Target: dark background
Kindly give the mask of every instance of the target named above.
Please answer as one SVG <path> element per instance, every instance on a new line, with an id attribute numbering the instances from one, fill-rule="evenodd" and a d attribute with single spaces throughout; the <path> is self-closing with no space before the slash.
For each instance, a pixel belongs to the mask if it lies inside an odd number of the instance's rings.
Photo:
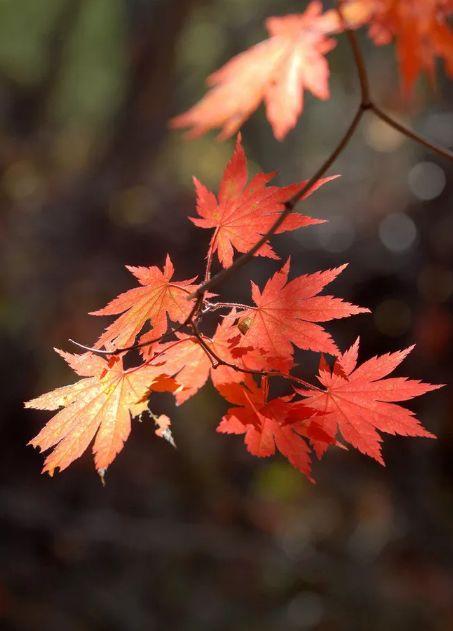
<path id="1" fill-rule="evenodd" d="M 214 433 L 225 406 L 210 386 L 176 411 L 160 399 L 156 411 L 171 410 L 178 451 L 155 437 L 151 422 L 135 423 L 127 445 L 108 472 L 106 489 L 101 486 L 88 453 L 55 479 L 39 475 L 43 457 L 26 445 L 50 415 L 22 409 L 22 401 L 74 379 L 52 346 L 70 349 L 68 337 L 92 344 L 105 322 L 86 314 L 133 284 L 122 264 L 161 265 L 170 251 L 180 280 L 201 272 L 208 236 L 185 220 L 195 207 L 191 175 L 216 188 L 233 142 L 217 143 L 212 135 L 190 142 L 167 128 L 167 120 L 200 99 L 206 75 L 239 51 L 265 37 L 264 17 L 299 10 L 307 3 L 269 0 L 0 0 L 0 108 L 1 356 L 0 627 L 7 629 L 174 629 L 297 630 L 403 629 L 442 630 L 453 629 L 453 450 L 451 389 L 432 393 L 412 405 L 438 440 L 386 438 L 386 469 L 353 451 L 332 450 L 313 470 L 318 484 L 312 485 L 279 457 L 263 462 L 248 455 L 240 439 Z M 295 274 L 351 262 L 350 267 L 334 285 L 334 293 L 373 310 L 373 314 L 329 325 L 343 349 L 361 334 L 362 358 L 418 343 L 400 374 L 442 383 L 450 382 L 452 354 L 453 233 L 451 165 L 387 128 L 370 114 L 332 171 L 343 175 L 306 203 L 305 212 L 330 219 L 331 223 L 277 239 L 280 254 L 292 253 Z M 282 144 L 275 141 L 261 109 L 243 126 L 244 142 L 254 170 L 278 170 L 280 185 L 312 175 L 349 122 L 359 97 L 349 46 L 341 39 L 330 56 L 332 99 L 324 104 L 308 96 L 302 120 Z M 435 89 L 422 79 L 410 103 L 401 100 L 393 48 L 375 48 L 361 35 L 376 100 L 395 116 L 445 146 L 453 146 L 453 115 L 449 109 L 450 86 L 440 77 Z M 250 278 L 260 282 L 277 268 L 274 262 L 264 261 L 249 266 L 225 286 L 224 296 L 247 299 Z M 310 378 L 315 356 L 301 355 L 301 373 Z"/>

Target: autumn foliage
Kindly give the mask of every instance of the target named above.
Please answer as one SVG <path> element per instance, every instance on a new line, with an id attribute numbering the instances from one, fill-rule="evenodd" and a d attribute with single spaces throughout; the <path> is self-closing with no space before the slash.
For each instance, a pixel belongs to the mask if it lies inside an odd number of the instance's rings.
<path id="1" fill-rule="evenodd" d="M 353 29 L 367 24 L 370 37 L 377 46 L 395 41 L 397 57 L 404 91 L 409 94 L 418 76 L 424 70 L 434 82 L 436 58 L 442 59 L 449 75 L 453 78 L 453 36 L 446 21 L 453 12 L 453 0 L 347 0 L 342 3 L 342 20 L 336 10 L 322 12 L 322 2 L 313 0 L 303 14 L 267 18 L 266 25 L 269 38 L 236 56 L 207 79 L 209 91 L 200 102 L 183 114 L 173 119 L 172 124 L 174 128 L 190 128 L 190 137 L 196 137 L 213 128 L 221 128 L 220 138 L 227 138 L 233 135 L 262 102 L 265 106 L 267 118 L 277 139 L 282 140 L 295 125 L 303 110 L 304 91 L 309 90 L 317 99 L 325 100 L 330 98 L 328 53 L 337 45 L 332 36 L 343 31 L 346 25 Z"/>
<path id="2" fill-rule="evenodd" d="M 321 458 L 329 448 L 352 446 L 382 464 L 382 434 L 434 437 L 402 403 L 440 387 L 401 377 L 390 376 L 412 349 L 387 354 L 358 363 L 359 340 L 343 353 L 327 330 L 329 321 L 367 313 L 367 306 L 356 306 L 330 293 L 330 286 L 347 265 L 293 277 L 290 258 L 282 263 L 270 240 L 276 234 L 312 227 L 323 222 L 293 211 L 295 203 L 315 194 L 322 185 L 335 186 L 334 175 L 282 186 L 271 184 L 276 173 L 259 173 L 250 179 L 240 133 L 216 195 L 195 178 L 196 208 L 189 221 L 208 233 L 206 264 L 199 278 L 185 279 L 184 270 L 175 271 L 169 254 L 162 266 L 127 267 L 138 283 L 91 315 L 114 317 L 91 350 L 78 355 L 57 351 L 81 379 L 25 403 L 27 407 L 57 412 L 30 444 L 48 452 L 43 471 L 64 470 L 92 444 L 95 466 L 101 477 L 121 450 L 131 431 L 131 420 L 147 416 L 154 420 L 156 434 L 173 442 L 169 417 L 152 414 L 153 392 L 170 392 L 178 406 L 193 396 L 210 380 L 229 406 L 217 427 L 217 432 L 242 436 L 248 451 L 259 458 L 273 456 L 277 451 L 311 480 L 312 453 Z M 364 27 L 377 45 L 395 42 L 403 89 L 408 95 L 422 70 L 434 79 L 435 58 L 443 58 L 448 74 L 453 74 L 453 37 L 446 22 L 453 9 L 451 0 L 345 0 L 338 10 L 323 11 L 322 3 L 315 0 L 300 14 L 268 18 L 266 26 L 270 37 L 229 61 L 208 79 L 209 91 L 192 109 L 172 120 L 172 126 L 189 128 L 192 137 L 220 127 L 222 139 L 233 135 L 262 102 L 276 138 L 281 140 L 295 125 L 303 109 L 304 92 L 308 91 L 322 100 L 330 97 L 328 53 L 336 46 L 336 38 L 343 30 Z M 262 287 L 252 282 L 249 304 L 222 302 L 217 292 L 225 273 L 235 269 L 238 254 L 271 258 L 279 265 Z M 321 354 L 316 380 L 307 380 L 295 362 L 295 349 Z M 123 359 L 129 351 L 139 350 L 142 361 L 132 368 L 123 368 Z M 288 384 L 288 395 L 272 398 L 271 385 L 275 379 Z M 218 317 L 214 334 L 207 335 L 203 321 L 208 314 Z M 221 273 L 212 276 L 216 265 Z"/>

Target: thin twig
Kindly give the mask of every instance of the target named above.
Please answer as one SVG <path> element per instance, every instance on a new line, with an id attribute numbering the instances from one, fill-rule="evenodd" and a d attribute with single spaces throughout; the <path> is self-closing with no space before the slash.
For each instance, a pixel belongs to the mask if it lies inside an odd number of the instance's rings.
<path id="1" fill-rule="evenodd" d="M 81 348 L 94 354 L 102 355 L 113 356 L 143 348 L 157 342 L 161 341 L 165 338 L 177 332 L 187 324 L 183 323 L 176 327 L 172 328 L 162 335 L 157 338 L 143 342 L 133 344 L 128 347 L 117 348 L 112 350 L 102 349 L 98 349 L 94 347 L 90 347 L 82 344 L 72 339 L 67 340 L 71 343 Z"/>
<path id="2" fill-rule="evenodd" d="M 361 92 L 361 105 L 362 109 L 371 111 L 383 121 L 390 126 L 398 131 L 402 134 L 443 157 L 453 161 L 453 153 L 447 149 L 439 146 L 395 120 L 375 104 L 370 94 L 370 84 L 367 70 L 364 58 L 356 35 L 353 29 L 348 27 L 341 9 L 341 0 L 338 4 L 337 9 L 352 51 L 359 79 Z"/>
<path id="3" fill-rule="evenodd" d="M 210 361 L 213 368 L 217 368 L 219 364 L 217 358 L 215 354 L 209 347 L 204 340 L 202 335 L 197 326 L 196 323 L 192 322 L 191 326 L 194 335 L 202 349 L 204 350 Z"/>
<path id="4" fill-rule="evenodd" d="M 73 340 L 69 341 L 85 350 L 102 355 L 116 355 L 138 349 L 162 340 L 166 336 L 177 332 L 186 326 L 190 326 L 199 343 L 209 356 L 215 368 L 214 360 L 220 364 L 238 371 L 261 376 L 278 376 L 297 381 L 311 388 L 317 387 L 292 376 L 272 371 L 256 371 L 240 368 L 218 357 L 206 343 L 198 329 L 196 322 L 200 315 L 222 308 L 236 308 L 241 309 L 250 307 L 237 303 L 208 303 L 204 301 L 205 292 L 218 286 L 235 273 L 237 269 L 248 263 L 259 250 L 275 233 L 305 194 L 315 185 L 345 149 L 355 132 L 365 111 L 370 110 L 383 121 L 407 137 L 448 159 L 453 160 L 453 153 L 447 149 L 440 147 L 396 121 L 373 103 L 370 93 L 370 83 L 364 58 L 355 33 L 352 29 L 348 27 L 341 9 L 341 0 L 339 0 L 337 10 L 352 51 L 360 85 L 361 100 L 352 121 L 335 148 L 317 171 L 297 193 L 285 203 L 285 207 L 270 228 L 250 250 L 235 260 L 230 267 L 211 277 L 211 268 L 213 260 L 212 241 L 209 247 L 204 281 L 195 292 L 188 294 L 188 299 L 196 299 L 193 308 L 184 322 L 158 338 L 111 351 L 97 349 L 83 345 Z"/>
<path id="5" fill-rule="evenodd" d="M 108 355 L 110 356 L 132 351 L 148 346 L 156 342 L 162 341 L 164 338 L 178 332 L 184 327 L 189 325 L 199 309 L 202 302 L 202 298 L 198 297 L 191 311 L 186 319 L 181 323 L 160 336 L 151 340 L 134 344 L 128 347 L 119 348 L 112 350 L 105 350 L 92 347 L 86 346 L 70 338 L 68 341 L 81 348 L 92 353 L 102 355 Z"/>
<path id="6" fill-rule="evenodd" d="M 221 366 L 229 367 L 237 372 L 248 374 L 255 376 L 268 377 L 280 377 L 288 380 L 293 381 L 310 389 L 320 391 L 321 389 L 314 385 L 302 379 L 289 374 L 290 373 L 282 373 L 278 371 L 269 371 L 249 369 L 244 367 L 240 367 L 223 359 L 212 349 L 208 345 L 203 338 L 203 336 L 195 324 L 192 324 L 194 335 L 202 348 L 209 357 L 213 368 L 215 369 Z"/>
<path id="7" fill-rule="evenodd" d="M 206 267 L 204 279 L 205 282 L 209 280 L 211 276 L 211 270 L 213 261 L 214 247 L 214 242 L 216 238 L 218 229 L 217 228 L 214 234 L 213 238 L 211 240 L 206 258 Z"/>
<path id="8" fill-rule="evenodd" d="M 370 108 L 378 117 L 390 126 L 404 135 L 429 149 L 443 157 L 453 161 L 453 153 L 447 149 L 439 146 L 430 141 L 424 137 L 396 121 L 373 103 L 371 103 Z"/>
<path id="9" fill-rule="evenodd" d="M 251 308 L 251 306 L 240 303 L 232 302 L 222 302 L 210 303 L 205 300 L 205 308 L 204 313 L 215 311 L 219 309 L 227 308 L 229 309 L 233 309 L 246 310 Z"/>
<path id="10" fill-rule="evenodd" d="M 163 349 L 158 352 L 152 357 L 148 359 L 143 363 L 130 369 L 129 369 L 128 373 L 131 373 L 141 369 L 146 366 L 155 365 L 151 362 L 153 362 L 159 357 L 164 354 L 171 349 L 187 340 L 183 337 L 182 339 L 178 339 L 169 344 L 166 348 Z"/>
<path id="11" fill-rule="evenodd" d="M 342 3 L 341 0 L 338 3 L 337 10 L 340 20 L 351 47 L 356 67 L 360 85 L 361 99 L 361 105 L 362 109 L 368 109 L 371 105 L 369 81 L 368 75 L 365 62 L 355 34 L 348 26 L 342 11 Z"/>

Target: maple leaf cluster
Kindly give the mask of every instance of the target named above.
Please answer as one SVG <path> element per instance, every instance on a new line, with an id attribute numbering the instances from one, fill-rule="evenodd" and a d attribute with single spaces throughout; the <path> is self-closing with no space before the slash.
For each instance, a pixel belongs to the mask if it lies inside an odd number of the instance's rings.
<path id="1" fill-rule="evenodd" d="M 162 270 L 158 267 L 127 267 L 139 284 L 115 298 L 93 316 L 116 316 L 89 352 L 78 355 L 58 351 L 80 379 L 71 385 L 59 388 L 26 403 L 27 407 L 57 412 L 30 443 L 43 451 L 50 450 L 43 468 L 48 474 L 65 469 L 92 444 L 96 469 L 102 477 L 127 440 L 131 429 L 131 419 L 148 415 L 155 421 L 157 435 L 173 442 L 169 417 L 152 413 L 153 392 L 169 392 L 180 406 L 211 380 L 218 393 L 231 405 L 216 428 L 221 433 L 242 435 L 249 453 L 266 458 L 278 451 L 295 467 L 311 479 L 311 453 L 321 458 L 328 448 L 348 444 L 382 463 L 381 433 L 431 437 L 411 411 L 397 404 L 439 387 L 400 377 L 387 378 L 411 349 L 371 359 L 357 367 L 358 341 L 346 352 L 341 353 L 324 323 L 369 311 L 323 292 L 347 266 L 291 277 L 291 264 L 288 258 L 261 288 L 252 282 L 250 305 L 218 302 L 218 296 L 199 290 L 198 279 L 174 280 L 175 270 L 168 255 Z M 197 217 L 190 219 L 197 227 L 212 231 L 206 258 L 205 279 L 209 278 L 213 264 L 229 269 L 237 252 L 246 253 L 270 228 L 284 211 L 290 197 L 305 190 L 305 181 L 282 187 L 269 184 L 275 174 L 260 173 L 248 181 L 246 158 L 239 135 L 233 155 L 224 172 L 217 196 L 195 179 Z M 294 348 L 321 353 L 318 384 L 312 384 L 296 374 Z M 291 231 L 316 224 L 320 221 L 291 211 L 284 215 L 278 232 Z M 273 379 L 285 380 L 292 388 L 287 396 L 272 398 L 269 385 Z M 204 316 L 219 313 L 218 325 L 212 337 L 203 332 Z M 143 359 L 136 367 L 124 368 L 122 359 L 130 350 L 139 350 Z M 254 256 L 279 259 L 271 244 L 266 241 Z M 325 178 L 306 192 L 305 198 L 333 178 Z M 330 369 L 324 354 L 335 357 Z"/>
<path id="2" fill-rule="evenodd" d="M 448 22 L 453 12 L 453 0 L 345 0 L 339 3 L 341 14 L 335 9 L 323 12 L 322 1 L 311 1 L 304 13 L 268 18 L 265 23 L 269 37 L 247 50 L 235 56 L 206 80 L 210 91 L 189 110 L 173 119 L 171 123 L 174 128 L 189 128 L 188 137 L 197 137 L 211 129 L 220 128 L 220 139 L 234 135 L 248 117 L 263 103 L 275 137 L 281 141 L 294 126 L 303 111 L 305 91 L 309 91 L 318 99 L 325 100 L 329 98 L 329 65 L 326 55 L 337 45 L 333 36 L 348 28 L 353 29 L 368 26 L 369 35 L 376 45 L 395 43 L 404 94 L 409 95 L 419 75 L 424 71 L 434 82 L 436 58 L 443 59 L 448 76 L 453 77 L 453 34 Z"/>

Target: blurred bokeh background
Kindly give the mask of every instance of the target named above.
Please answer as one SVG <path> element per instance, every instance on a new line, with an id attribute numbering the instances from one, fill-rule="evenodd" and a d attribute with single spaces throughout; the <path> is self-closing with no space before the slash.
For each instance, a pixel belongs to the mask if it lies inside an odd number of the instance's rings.
<path id="1" fill-rule="evenodd" d="M 185 219 L 194 209 L 192 174 L 215 189 L 233 144 L 216 142 L 213 135 L 192 142 L 169 130 L 166 122 L 201 98 L 205 76 L 233 55 L 265 37 L 264 17 L 300 11 L 307 2 L 281 0 L 0 0 L 0 130 L 1 338 L 0 627 L 21 630 L 145 629 L 224 630 L 447 630 L 453 628 L 453 405 L 451 389 L 432 393 L 413 405 L 438 441 L 386 438 L 385 469 L 355 452 L 332 451 L 313 470 L 318 484 L 312 485 L 279 457 L 265 462 L 247 455 L 241 440 L 216 434 L 214 428 L 226 407 L 210 386 L 176 411 L 165 396 L 156 401 L 157 411 L 171 411 L 178 451 L 154 436 L 152 422 L 135 423 L 128 444 L 108 472 L 106 489 L 101 487 L 89 453 L 54 480 L 40 475 L 42 456 L 25 446 L 49 415 L 22 409 L 22 401 L 74 379 L 52 347 L 70 348 L 68 337 L 92 344 L 105 322 L 86 314 L 133 284 L 122 264 L 161 265 L 167 252 L 172 254 L 179 280 L 201 272 L 207 236 Z M 333 170 L 343 176 L 305 203 L 306 213 L 328 218 L 330 223 L 278 239 L 279 253 L 292 254 L 296 274 L 350 262 L 350 267 L 335 284 L 335 294 L 373 309 L 373 316 L 352 318 L 329 327 L 343 347 L 362 335 L 362 358 L 417 343 L 417 348 L 400 373 L 434 382 L 450 383 L 452 358 L 453 232 L 451 165 L 404 138 L 369 115 Z M 311 175 L 334 145 L 357 104 L 358 88 L 348 47 L 342 39 L 330 56 L 332 99 L 324 104 L 308 96 L 302 120 L 283 144 L 275 141 L 261 109 L 242 129 L 253 170 L 279 170 L 278 183 L 285 184 Z M 422 79 L 410 104 L 400 98 L 393 48 L 373 48 L 361 33 L 376 100 L 388 111 L 442 145 L 453 146 L 452 91 L 441 75 L 435 89 Z M 249 266 L 224 288 L 224 295 L 246 301 L 250 278 L 260 283 L 277 266 L 264 261 Z M 316 357 L 302 356 L 300 373 L 309 377 Z"/>

